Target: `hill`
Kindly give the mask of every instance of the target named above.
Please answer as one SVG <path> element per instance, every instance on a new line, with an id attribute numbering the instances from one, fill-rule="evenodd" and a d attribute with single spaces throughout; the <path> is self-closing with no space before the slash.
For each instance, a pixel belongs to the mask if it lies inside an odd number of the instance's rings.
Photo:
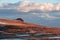
<path id="1" fill-rule="evenodd" d="M 47 33 L 45 34 L 50 34 L 48 33 L 53 34 L 60 35 L 60 28 L 56 28 L 52 27 L 44 26 L 31 23 L 23 22 L 25 21 L 16 20 L 12 20 L 4 19 L 0 19 L 0 31 L 2 31 L 10 33 L 25 33 L 29 34 L 27 33 L 32 34 L 40 33 L 44 34 Z"/>

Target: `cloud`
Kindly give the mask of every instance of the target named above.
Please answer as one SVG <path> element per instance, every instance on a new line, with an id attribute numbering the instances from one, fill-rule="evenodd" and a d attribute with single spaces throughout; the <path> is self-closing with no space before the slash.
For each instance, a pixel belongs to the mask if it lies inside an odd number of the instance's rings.
<path id="1" fill-rule="evenodd" d="M 19 2 L 14 4 L 11 3 L 5 4 L 0 5 L 0 9 L 13 9 L 21 12 L 25 12 L 32 13 L 32 14 L 37 16 L 38 17 L 50 19 L 53 19 L 58 18 L 58 17 L 50 15 L 49 12 L 58 11 L 60 10 L 60 3 L 55 4 L 47 3 L 42 4 L 40 3 L 34 2 L 30 2 L 26 0 L 24 2 L 20 2 L 19 4 Z M 18 5 L 17 6 L 17 4 L 18 4 Z"/>
<path id="2" fill-rule="evenodd" d="M 43 3 L 33 2 L 29 2 L 28 0 L 24 0 L 26 1 L 20 2 L 19 6 L 16 2 L 15 4 L 9 3 L 0 4 L 0 10 L 2 7 L 2 9 L 6 8 L 5 9 L 9 8 L 13 9 L 24 12 L 27 12 L 35 10 L 44 11 L 49 11 L 60 10 L 60 3 L 55 4 L 47 3 L 41 4 Z M 19 2 L 18 1 L 18 3 L 19 3 Z"/>
<path id="3" fill-rule="evenodd" d="M 43 15 L 40 16 L 44 18 L 53 19 L 57 18 L 59 17 L 52 16 L 47 13 L 46 13 Z"/>
<path id="4" fill-rule="evenodd" d="M 17 7 L 17 11 L 18 10 L 25 12 L 28 12 L 34 10 L 36 10 L 47 11 L 60 10 L 60 3 L 56 4 L 44 3 L 46 4 L 36 3 L 37 2 L 33 3 L 29 2 L 25 2 L 23 3 Z"/>
<path id="5" fill-rule="evenodd" d="M 52 20 L 59 19 L 60 17 L 53 16 L 48 13 L 31 13 L 34 15 L 38 17 L 43 18 L 48 20 Z"/>

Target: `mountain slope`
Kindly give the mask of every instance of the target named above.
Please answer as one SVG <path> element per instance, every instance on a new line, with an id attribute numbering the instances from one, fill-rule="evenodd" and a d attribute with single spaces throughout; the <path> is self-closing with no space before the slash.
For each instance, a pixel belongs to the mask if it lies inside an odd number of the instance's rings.
<path id="1" fill-rule="evenodd" d="M 58 35 L 60 35 L 60 31 L 59 33 L 60 29 L 60 28 L 49 27 L 45 26 L 38 25 L 30 23 L 19 21 L 21 20 L 12 20 L 0 19 L 0 27 L 3 26 L 5 26 L 1 29 L 3 29 L 3 31 L 11 33 L 34 33 L 32 34 L 37 33 L 50 33 Z"/>

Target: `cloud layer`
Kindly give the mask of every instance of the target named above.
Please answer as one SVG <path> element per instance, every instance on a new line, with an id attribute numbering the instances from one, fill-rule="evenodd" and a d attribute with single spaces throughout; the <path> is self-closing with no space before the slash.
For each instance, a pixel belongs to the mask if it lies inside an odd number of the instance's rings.
<path id="1" fill-rule="evenodd" d="M 56 4 L 44 3 L 46 4 L 37 3 L 25 2 L 21 3 L 17 8 L 17 10 L 25 12 L 33 11 L 34 10 L 47 11 L 60 10 L 60 3 Z"/>
<path id="2" fill-rule="evenodd" d="M 12 4 L 12 3 L 7 3 L 7 4 L 0 4 L 0 9 L 13 9 L 21 12 L 26 12 L 27 13 L 28 12 L 28 13 L 32 13 L 33 15 L 36 15 L 37 17 L 41 17 L 41 18 L 47 18 L 47 19 L 56 19 L 56 18 L 60 18 L 60 17 L 56 17 L 55 13 L 53 16 L 53 12 L 51 16 L 50 13 L 55 11 L 60 11 L 60 3 L 57 3 L 58 4 L 44 3 L 45 4 L 37 3 L 37 2 L 29 2 L 30 1 L 18 2 L 18 3 Z M 60 15 L 58 14 L 58 15 Z M 59 12 L 60 13 L 60 12 Z M 54 16 L 55 15 L 55 16 Z"/>
<path id="3" fill-rule="evenodd" d="M 1 4 L 0 5 L 0 9 L 3 8 L 9 8 L 13 9 L 14 8 L 20 11 L 27 12 L 34 10 L 47 11 L 60 10 L 60 3 L 55 4 L 47 3 L 42 4 L 40 3 L 35 2 L 23 1 L 25 2 L 20 2 L 19 5 L 15 5 L 18 3 L 12 4 L 7 3 Z"/>

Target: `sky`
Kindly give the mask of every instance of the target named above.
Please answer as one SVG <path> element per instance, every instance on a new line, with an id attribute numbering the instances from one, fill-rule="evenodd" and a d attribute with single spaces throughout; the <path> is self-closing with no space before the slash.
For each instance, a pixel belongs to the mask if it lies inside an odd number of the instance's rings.
<path id="1" fill-rule="evenodd" d="M 46 3 L 60 3 L 60 0 L 27 0 L 31 2 L 37 2 L 44 3 L 48 2 Z M 0 3 L 15 3 L 21 1 L 28 1 L 26 0 L 0 0 Z"/>

